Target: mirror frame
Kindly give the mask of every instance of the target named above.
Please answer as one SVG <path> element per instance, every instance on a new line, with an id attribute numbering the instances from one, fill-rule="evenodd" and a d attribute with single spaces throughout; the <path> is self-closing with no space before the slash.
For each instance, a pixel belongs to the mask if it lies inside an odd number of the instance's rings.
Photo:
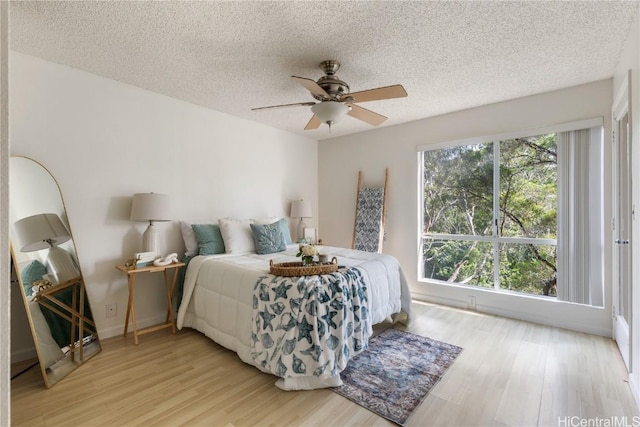
<path id="1" fill-rule="evenodd" d="M 11 176 L 14 159 L 19 159 L 32 162 L 34 168 L 38 167 L 42 169 L 42 173 L 52 180 L 47 185 L 58 190 L 58 197 L 50 195 L 51 200 L 57 205 L 59 199 L 61 212 L 58 213 L 68 230 L 71 238 L 68 242 L 62 244 L 75 260 L 78 276 L 55 284 L 49 288 L 38 291 L 35 297 L 27 296 L 24 286 L 20 259 L 25 258 L 17 256 L 14 244 L 15 236 L 14 223 L 21 218 L 13 218 L 11 207 L 11 202 L 16 200 L 11 195 L 20 184 L 10 181 L 9 208 L 10 228 L 10 249 L 13 266 L 22 297 L 40 368 L 46 388 L 51 387 L 102 350 L 95 321 L 94 313 L 89 300 L 71 228 L 67 216 L 66 207 L 59 184 L 51 172 L 41 163 L 31 158 L 24 156 L 12 156 L 9 160 L 9 172 Z M 30 306 L 30 299 L 32 305 L 34 301 L 39 307 L 45 307 L 51 312 L 71 323 L 71 341 L 66 352 L 62 351 L 59 360 L 47 366 L 43 348 L 44 344 L 40 342 L 39 334 L 44 328 L 37 329 Z M 73 291 L 71 308 L 58 300 L 56 294 L 69 289 Z M 47 326 L 45 333 L 49 331 L 47 324 L 42 322 L 43 316 L 38 314 L 38 325 Z M 91 318 L 85 315 L 85 307 L 89 307 Z M 86 339 L 88 332 L 90 339 Z"/>

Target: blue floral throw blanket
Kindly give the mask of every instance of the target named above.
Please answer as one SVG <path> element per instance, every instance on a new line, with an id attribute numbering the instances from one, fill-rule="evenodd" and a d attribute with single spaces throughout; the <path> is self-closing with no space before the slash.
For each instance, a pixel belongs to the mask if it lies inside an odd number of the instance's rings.
<path id="1" fill-rule="evenodd" d="M 368 338 L 372 335 L 366 286 L 361 269 L 356 267 L 325 275 L 300 277 L 261 276 L 256 283 L 253 296 L 252 357 L 265 370 L 284 379 L 295 377 L 339 378 L 339 374 L 346 366 L 349 359 L 368 347 Z"/>

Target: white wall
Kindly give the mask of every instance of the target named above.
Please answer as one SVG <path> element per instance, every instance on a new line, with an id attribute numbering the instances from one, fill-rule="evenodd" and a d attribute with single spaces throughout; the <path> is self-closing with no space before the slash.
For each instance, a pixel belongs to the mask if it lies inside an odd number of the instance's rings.
<path id="1" fill-rule="evenodd" d="M 132 193 L 151 191 L 170 195 L 175 220 L 212 220 L 229 216 L 246 218 L 288 214 L 290 201 L 301 198 L 310 201 L 317 213 L 317 141 L 217 112 L 94 75 L 11 51 L 10 58 L 10 128 L 11 154 L 30 157 L 44 164 L 58 181 L 66 206 L 68 217 L 100 336 L 104 338 L 122 333 L 127 301 L 127 284 L 125 275 L 114 268 L 141 250 L 141 235 L 147 224 L 130 222 L 129 217 Z M 136 313 L 139 327 L 164 320 L 165 311 L 160 276 L 149 275 L 138 280 L 136 295 Z M 185 252 L 177 222 L 157 223 L 164 252 Z M 117 302 L 117 317 L 106 319 L 105 304 Z M 309 227 L 316 226 L 315 218 L 306 221 Z"/>
<path id="2" fill-rule="evenodd" d="M 497 292 L 480 290 L 468 287 L 435 285 L 418 281 L 418 206 L 417 147 L 421 145 L 540 127 L 589 118 L 604 117 L 606 135 L 610 134 L 610 111 L 612 95 L 612 80 L 605 80 L 589 84 L 453 113 L 405 124 L 373 130 L 369 132 L 319 141 L 319 168 L 320 234 L 328 244 L 351 246 L 358 170 L 362 170 L 366 185 L 382 185 L 385 168 L 389 167 L 389 177 L 385 252 L 398 258 L 407 276 L 414 298 L 465 307 L 469 296 L 476 296 L 478 310 L 605 335 L 611 335 L 611 312 L 610 283 L 606 284 L 606 301 L 604 309 L 533 298 L 523 298 Z M 609 233 L 605 236 L 607 256 L 605 266 L 606 272 L 611 270 L 610 237 Z M 610 177 L 611 152 L 605 148 L 605 177 Z M 605 214 L 605 223 L 610 224 L 610 211 Z M 606 207 L 612 202 L 608 193 L 605 199 Z M 604 188 L 611 188 L 607 182 Z"/>
<path id="3" fill-rule="evenodd" d="M 10 373 L 10 352 L 7 344 L 10 340 L 9 322 L 11 318 L 10 313 L 6 308 L 10 301 L 9 287 L 4 285 L 10 282 L 8 269 L 5 267 L 9 265 L 8 224 L 8 206 L 9 195 L 6 187 L 3 183 L 0 188 L 0 287 L 0 306 L 4 308 L 0 310 L 0 425 L 9 425 L 11 420 L 9 395 Z M 8 118 L 8 2 L 0 2 L 0 183 L 6 182 L 9 175 L 8 164 L 9 145 Z"/>
<path id="4" fill-rule="evenodd" d="M 632 152 L 631 166 L 632 176 L 632 206 L 640 207 L 640 155 L 640 18 L 637 14 L 635 19 L 615 73 L 613 83 L 613 93 L 615 97 L 630 69 L 632 74 L 631 82 L 632 96 L 630 101 L 631 115 L 630 119 Z M 633 234 L 630 240 L 630 247 L 632 255 L 632 302 L 631 345 L 631 368 L 630 383 L 636 402 L 640 403 L 640 330 L 637 318 L 640 314 L 640 245 L 636 242 L 640 242 L 640 224 L 633 218 Z"/>

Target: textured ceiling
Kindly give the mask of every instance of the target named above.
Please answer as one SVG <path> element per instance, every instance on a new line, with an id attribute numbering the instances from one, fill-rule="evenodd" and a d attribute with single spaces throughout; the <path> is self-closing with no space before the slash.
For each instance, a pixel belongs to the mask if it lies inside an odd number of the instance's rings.
<path id="1" fill-rule="evenodd" d="M 360 105 L 389 117 L 382 127 L 486 104 L 612 77 L 639 2 L 596 1 L 468 2 L 315 1 L 305 2 L 281 1 L 164 1 L 123 2 L 73 1 L 11 1 L 10 6 L 10 45 L 13 50 L 56 62 L 216 110 L 317 139 L 321 139 L 370 130 L 372 126 L 348 116 L 329 133 L 325 124 L 315 131 L 302 130 L 311 117 L 310 106 L 252 112 L 253 107 L 312 101 L 311 95 L 288 77 L 294 75 L 316 79 L 323 75 L 317 65 L 324 59 L 336 59 L 343 64 L 337 75 L 349 84 L 352 92 L 400 83 L 408 90 L 408 98 L 368 102 Z"/>

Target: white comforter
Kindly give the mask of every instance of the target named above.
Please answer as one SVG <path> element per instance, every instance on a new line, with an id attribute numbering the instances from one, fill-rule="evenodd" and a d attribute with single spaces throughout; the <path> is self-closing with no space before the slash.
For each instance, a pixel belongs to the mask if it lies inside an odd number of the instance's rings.
<path id="1" fill-rule="evenodd" d="M 279 262 L 300 261 L 295 256 L 298 250 L 298 245 L 290 245 L 285 252 L 266 255 L 258 255 L 254 253 L 198 256 L 190 261 L 186 274 L 182 300 L 178 313 L 177 328 L 191 327 L 201 332 L 219 344 L 236 352 L 243 361 L 264 370 L 254 362 L 252 355 L 251 338 L 253 310 L 252 301 L 254 287 L 260 276 L 267 274 L 269 270 L 269 261 Z M 330 259 L 335 256 L 341 266 L 358 266 L 364 273 L 370 307 L 370 324 L 380 323 L 393 314 L 404 312 L 409 319 L 411 297 L 402 269 L 394 257 L 388 255 L 324 246 L 322 252 L 328 254 Z M 286 378 L 276 384 L 283 389 L 308 389 L 337 386 L 341 384 L 339 376 L 329 379 L 310 377 Z"/>

